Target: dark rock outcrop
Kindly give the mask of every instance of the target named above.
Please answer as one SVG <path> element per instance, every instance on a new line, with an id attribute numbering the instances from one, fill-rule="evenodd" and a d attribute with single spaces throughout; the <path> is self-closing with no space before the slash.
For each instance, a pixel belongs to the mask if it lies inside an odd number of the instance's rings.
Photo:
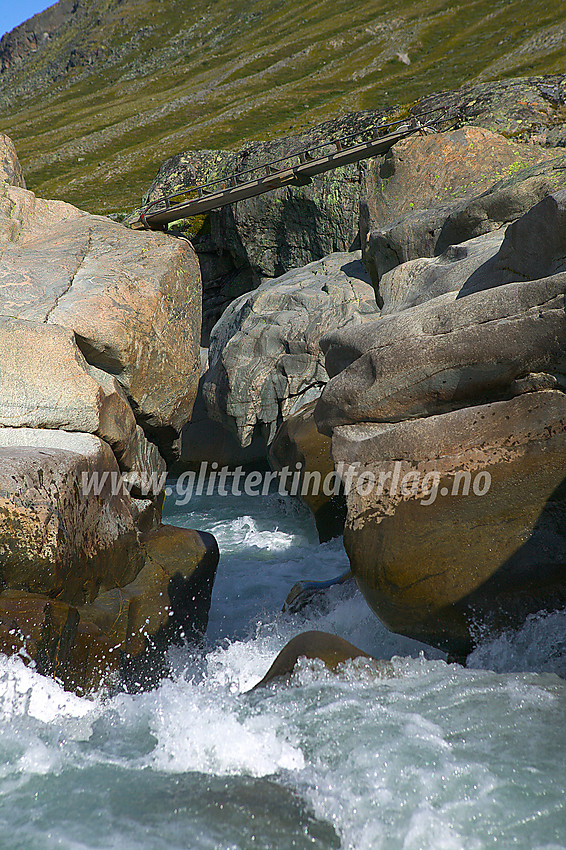
<path id="1" fill-rule="evenodd" d="M 203 284 L 203 345 L 208 346 L 211 328 L 235 297 L 258 287 L 263 278 L 276 278 L 294 268 L 302 267 L 335 252 L 348 252 L 358 247 L 359 187 L 360 171 L 356 164 L 313 177 L 312 185 L 278 189 L 264 195 L 248 199 L 179 225 L 193 243 L 200 261 Z M 381 112 L 352 114 L 326 122 L 301 135 L 270 142 L 250 143 L 237 152 L 217 151 L 189 151 L 172 158 L 162 165 L 144 200 L 149 201 L 164 195 L 177 193 L 196 183 L 218 179 L 287 156 L 292 153 L 351 134 L 371 135 L 381 123 Z"/>
<path id="2" fill-rule="evenodd" d="M 285 467 L 293 475 L 299 470 L 297 494 L 313 513 L 320 541 L 325 542 L 341 534 L 343 530 L 346 510 L 344 497 L 340 490 L 338 477 L 334 475 L 334 464 L 331 452 L 331 439 L 319 432 L 314 421 L 315 400 L 287 417 L 281 424 L 269 449 L 269 461 L 272 468 L 281 472 Z"/>

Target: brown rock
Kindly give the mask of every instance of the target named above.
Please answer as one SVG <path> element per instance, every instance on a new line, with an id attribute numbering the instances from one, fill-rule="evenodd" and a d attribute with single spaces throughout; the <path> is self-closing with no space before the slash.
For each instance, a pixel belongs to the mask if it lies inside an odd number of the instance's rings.
<path id="1" fill-rule="evenodd" d="M 396 424 L 343 426 L 334 430 L 333 454 L 344 481 L 352 482 L 347 498 L 348 510 L 344 541 L 356 580 L 371 607 L 389 628 L 464 656 L 472 647 L 479 628 L 518 625 L 527 614 L 546 606 L 562 605 L 566 600 L 564 569 L 566 565 L 566 395 L 557 391 L 530 392 L 514 399 Z"/>
<path id="2" fill-rule="evenodd" d="M 460 129 L 426 135 L 415 135 L 399 142 L 383 157 L 372 160 L 364 171 L 364 182 L 361 188 L 362 206 L 362 246 L 367 233 L 399 218 L 406 213 L 415 210 L 436 207 L 470 195 L 479 195 L 498 181 L 527 166 L 552 159 L 556 154 L 537 146 L 514 143 L 503 136 L 480 127 L 466 126 Z"/>
<path id="3" fill-rule="evenodd" d="M 438 256 L 449 247 L 500 229 L 521 216 L 546 196 L 566 186 L 564 175 L 566 157 L 535 145 L 516 144 L 487 130 L 469 127 L 463 129 L 425 137 L 412 137 L 402 143 L 401 154 L 397 157 L 395 146 L 385 160 L 380 160 L 368 172 L 367 185 L 362 191 L 360 222 L 363 258 L 375 288 L 378 302 L 381 307 L 380 279 L 399 264 L 419 258 Z"/>
<path id="4" fill-rule="evenodd" d="M 119 488 L 112 492 L 120 473 L 115 457 L 107 444 L 93 435 L 21 428 L 17 429 L 0 429 L 0 565 L 0 579 L 2 588 L 44 594 L 71 604 L 82 604 L 95 598 L 99 591 L 126 584 L 133 579 L 143 564 L 144 558 L 137 536 L 135 521 L 128 494 Z M 86 492 L 83 475 L 87 484 L 99 482 L 100 492 Z"/>
<path id="5" fill-rule="evenodd" d="M 91 435 L 46 431 L 40 448 L 1 449 L 0 512 L 2 535 L 0 539 L 0 649 L 7 654 L 17 653 L 35 662 L 38 672 L 58 678 L 66 687 L 82 694 L 109 683 L 120 674 L 130 686 L 151 685 L 164 671 L 165 650 L 174 640 L 199 638 L 205 632 L 219 550 L 212 535 L 157 523 L 155 509 L 149 518 L 147 509 L 156 503 L 134 503 L 125 491 L 114 497 L 108 480 L 99 495 L 84 496 L 80 484 L 82 472 L 119 471 L 109 447 Z M 138 538 L 132 517 L 145 517 L 147 531 Z M 33 443 L 34 431 L 23 429 L 21 442 Z M 64 449 L 48 443 L 61 443 L 62 435 L 66 440 Z"/>

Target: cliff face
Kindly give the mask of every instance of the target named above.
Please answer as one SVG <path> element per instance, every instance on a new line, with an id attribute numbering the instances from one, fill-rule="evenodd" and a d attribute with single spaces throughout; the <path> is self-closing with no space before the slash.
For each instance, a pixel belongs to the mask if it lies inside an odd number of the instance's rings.
<path id="1" fill-rule="evenodd" d="M 430 93 L 478 80 L 562 71 L 566 26 L 560 7 L 550 3 L 542 9 L 538 0 L 479 0 L 463 10 L 446 0 L 401 0 L 392 12 L 376 0 L 353 5 L 350 0 L 307 0 L 301 3 L 276 0 L 223 0 L 203 4 L 191 0 L 63 0 L 6 35 L 0 42 L 0 130 L 13 137 L 31 189 L 46 197 L 60 197 L 92 212 L 108 212 L 133 208 L 165 159 L 185 149 L 230 149 L 247 140 L 281 138 L 334 116 L 358 110 L 386 109 Z"/>
<path id="2" fill-rule="evenodd" d="M 5 35 L 0 42 L 0 73 L 4 74 L 29 60 L 32 54 L 44 51 L 61 33 L 64 28 L 79 12 L 80 5 L 79 0 L 62 0 L 33 17 Z"/>

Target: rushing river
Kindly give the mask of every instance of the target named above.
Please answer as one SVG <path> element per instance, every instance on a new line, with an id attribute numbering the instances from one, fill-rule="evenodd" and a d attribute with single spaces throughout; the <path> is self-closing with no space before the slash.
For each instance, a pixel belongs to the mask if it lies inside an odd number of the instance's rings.
<path id="1" fill-rule="evenodd" d="M 176 649 L 171 653 L 174 675 L 153 692 L 80 699 L 40 676 L 16 658 L 0 659 L 0 849 L 33 850 L 100 848 L 104 850 L 228 850 L 260 848 L 351 848 L 355 850 L 475 850 L 499 847 L 550 850 L 566 847 L 566 630 L 566 611 L 532 618 L 520 631 L 480 645 L 466 669 L 446 663 L 441 653 L 385 631 L 354 588 L 346 585 L 330 589 L 320 604 L 297 614 L 281 614 L 281 605 L 293 583 L 301 578 L 326 579 L 348 568 L 341 540 L 320 546 L 309 514 L 291 500 L 272 495 L 262 498 L 198 497 L 184 507 L 166 506 L 166 521 L 214 532 L 222 551 L 204 652 Z M 395 676 L 381 679 L 370 666 L 349 661 L 337 676 L 315 661 L 303 664 L 290 682 L 245 695 L 266 671 L 276 653 L 290 637 L 309 628 L 337 633 L 374 655 L 393 659 Z"/>

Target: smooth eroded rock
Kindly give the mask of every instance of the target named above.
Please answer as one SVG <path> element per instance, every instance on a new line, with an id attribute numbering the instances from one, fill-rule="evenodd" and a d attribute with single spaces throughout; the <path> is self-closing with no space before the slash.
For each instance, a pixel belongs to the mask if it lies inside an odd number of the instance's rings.
<path id="1" fill-rule="evenodd" d="M 114 377 L 89 365 L 77 345 L 72 331 L 60 326 L 0 317 L 0 422 L 1 426 L 58 429 L 96 434 L 110 444 L 119 458 L 127 452 L 136 430 L 135 418 L 122 390 Z"/>
<path id="2" fill-rule="evenodd" d="M 275 281 L 266 281 L 256 290 L 234 301 L 214 328 L 209 351 L 209 368 L 203 379 L 203 393 L 210 415 L 236 432 L 242 447 L 250 444 L 257 426 L 262 428 L 267 444 L 271 442 L 281 421 L 293 411 L 319 395 L 327 379 L 319 344 L 320 337 L 330 328 L 357 327 L 378 314 L 372 290 L 358 253 L 332 255 L 301 269 L 293 270 Z"/>
<path id="3" fill-rule="evenodd" d="M 409 310 L 385 317 L 352 333 L 348 331 L 329 335 L 323 341 L 329 374 L 335 375 L 326 386 L 316 408 L 315 417 L 319 430 L 329 435 L 337 425 L 360 422 L 391 422 L 449 411 L 467 405 L 505 398 L 515 392 L 515 381 L 532 372 L 547 373 L 551 382 L 561 387 L 566 371 L 566 322 L 565 305 L 566 273 L 559 273 L 541 280 L 507 284 L 446 302 L 443 296 Z"/>
<path id="4" fill-rule="evenodd" d="M 436 416 L 392 424 L 360 424 L 336 428 L 333 438 L 333 457 L 348 488 L 348 511 L 344 539 L 353 572 L 368 603 L 389 628 L 463 656 L 470 651 L 481 630 L 519 625 L 527 614 L 566 602 L 566 395 L 559 391 L 530 392 L 513 399 L 462 409 Z"/>
<path id="5" fill-rule="evenodd" d="M 402 263 L 383 275 L 379 283 L 379 296 L 382 304 L 381 315 L 383 316 L 413 307 L 447 293 L 454 293 L 454 298 L 462 288 L 469 277 L 481 267 L 499 251 L 505 234 L 505 228 L 498 230 L 447 248 L 440 256 L 432 258 L 421 258 Z"/>

